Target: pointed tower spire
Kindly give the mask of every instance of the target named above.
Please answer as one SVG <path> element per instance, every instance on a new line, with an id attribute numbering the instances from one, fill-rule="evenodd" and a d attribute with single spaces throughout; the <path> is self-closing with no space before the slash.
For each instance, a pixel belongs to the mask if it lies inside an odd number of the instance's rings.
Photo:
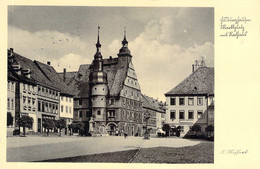
<path id="1" fill-rule="evenodd" d="M 99 51 L 99 50 L 101 47 L 101 45 L 99 41 L 99 34 L 100 26 L 98 26 L 98 34 L 96 46 L 97 50 L 98 53 Z"/>
<path id="2" fill-rule="evenodd" d="M 128 42 L 126 39 L 126 27 L 124 27 L 124 38 L 122 42 L 123 47 L 127 46 Z"/>

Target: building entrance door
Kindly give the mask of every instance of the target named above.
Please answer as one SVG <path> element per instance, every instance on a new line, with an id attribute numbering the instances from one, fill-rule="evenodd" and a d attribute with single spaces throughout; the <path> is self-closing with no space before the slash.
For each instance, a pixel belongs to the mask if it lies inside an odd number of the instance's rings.
<path id="1" fill-rule="evenodd" d="M 108 130 L 109 128 L 108 132 L 110 136 L 113 135 L 115 135 L 116 127 L 116 125 L 112 123 L 107 126 L 109 127 Z"/>

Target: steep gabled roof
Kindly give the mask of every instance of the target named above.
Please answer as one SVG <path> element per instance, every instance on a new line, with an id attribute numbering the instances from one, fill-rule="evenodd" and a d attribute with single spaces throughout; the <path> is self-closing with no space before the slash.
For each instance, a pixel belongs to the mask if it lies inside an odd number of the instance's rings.
<path id="1" fill-rule="evenodd" d="M 109 91 L 110 96 L 118 96 L 123 87 L 123 83 L 125 79 L 127 71 L 127 68 L 118 68 L 118 58 L 113 58 L 111 59 L 103 59 L 103 70 L 107 75 L 107 79 Z M 68 84 L 70 88 L 73 88 L 73 92 L 79 97 L 89 97 L 89 90 L 90 88 L 89 77 L 91 70 L 91 65 L 87 64 L 83 65 L 80 65 L 79 69 L 77 73 L 67 72 L 66 73 L 66 84 Z M 62 73 L 58 73 L 60 77 L 63 77 Z"/>
<path id="2" fill-rule="evenodd" d="M 38 61 L 33 61 L 27 58 L 16 53 L 14 53 L 13 58 L 14 56 L 14 61 L 13 65 L 18 64 L 20 65 L 22 69 L 30 69 L 31 73 L 30 75 L 32 80 L 28 79 L 31 81 L 33 80 L 36 83 L 43 86 L 60 91 L 63 94 L 73 95 L 73 94 L 66 84 L 62 82 L 59 76 L 56 71 L 52 66 L 42 63 Z"/>
<path id="3" fill-rule="evenodd" d="M 199 94 L 214 95 L 214 68 L 212 67 L 200 67 L 183 81 L 180 83 L 175 87 L 165 94 L 165 96 L 176 95 L 195 95 Z"/>
<path id="4" fill-rule="evenodd" d="M 163 111 L 161 104 L 160 106 L 160 102 L 157 102 L 159 101 L 151 97 L 144 95 L 142 95 L 143 105 L 144 108 L 146 108 L 154 110 L 158 112 L 164 113 L 164 109 Z"/>
<path id="5" fill-rule="evenodd" d="M 17 81 L 21 79 L 19 77 L 13 69 L 11 65 L 8 64 L 8 80 L 10 80 Z"/>
<path id="6" fill-rule="evenodd" d="M 34 61 L 31 60 L 16 53 L 14 53 L 14 57 L 15 63 L 13 64 L 18 64 L 20 65 L 22 69 L 30 69 L 31 71 L 31 78 L 37 82 L 39 84 L 44 85 L 51 88 L 56 88 L 53 84 L 46 76 L 38 67 L 34 62 Z"/>
<path id="7" fill-rule="evenodd" d="M 65 81 L 64 81 L 66 85 L 67 84 L 68 85 L 73 79 L 77 74 L 79 72 L 75 71 L 73 72 L 66 72 L 65 75 Z M 64 75 L 63 72 L 58 72 L 59 77 L 63 80 L 62 81 L 64 80 Z"/>
<path id="8" fill-rule="evenodd" d="M 123 83 L 126 77 L 127 69 L 128 68 L 121 68 L 119 69 L 118 69 L 116 73 L 114 78 L 113 83 L 111 86 L 110 90 L 110 94 L 111 96 L 115 96 L 119 95 L 119 94 L 123 87 Z"/>
<path id="9" fill-rule="evenodd" d="M 55 88 L 59 89 L 62 94 L 64 94 L 73 95 L 73 94 L 67 85 L 62 81 L 60 77 L 57 73 L 55 69 L 51 66 L 37 61 L 34 61 L 35 63 L 43 73 L 53 84 L 54 87 L 55 85 Z"/>

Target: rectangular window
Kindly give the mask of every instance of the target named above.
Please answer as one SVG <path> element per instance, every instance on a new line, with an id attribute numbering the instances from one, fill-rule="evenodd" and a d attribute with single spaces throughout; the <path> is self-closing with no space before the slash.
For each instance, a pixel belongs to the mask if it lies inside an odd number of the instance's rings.
<path id="1" fill-rule="evenodd" d="M 185 105 L 185 101 L 184 97 L 180 97 L 179 100 L 179 105 Z"/>
<path id="2" fill-rule="evenodd" d="M 51 103 L 49 103 L 49 112 L 53 112 L 53 107 Z"/>
<path id="3" fill-rule="evenodd" d="M 66 102 L 68 102 L 68 97 L 66 97 Z"/>
<path id="4" fill-rule="evenodd" d="M 69 113 L 71 113 L 71 107 L 69 107 Z"/>
<path id="5" fill-rule="evenodd" d="M 23 90 L 26 90 L 25 84 L 23 84 Z"/>
<path id="6" fill-rule="evenodd" d="M 7 107 L 9 110 L 10 106 L 10 98 L 8 98 L 7 101 Z"/>
<path id="7" fill-rule="evenodd" d="M 170 105 L 176 105 L 176 98 L 175 97 L 171 97 L 170 100 Z"/>
<path id="8" fill-rule="evenodd" d="M 68 113 L 68 106 L 66 106 L 66 113 Z"/>
<path id="9" fill-rule="evenodd" d="M 46 103 L 42 102 L 42 112 L 45 112 L 45 104 Z"/>
<path id="10" fill-rule="evenodd" d="M 189 97 L 188 100 L 188 105 L 194 105 L 194 98 L 193 97 Z"/>
<path id="11" fill-rule="evenodd" d="M 14 88 L 14 84 L 15 83 L 11 82 L 11 89 L 13 92 Z"/>
<path id="12" fill-rule="evenodd" d="M 31 102 L 31 98 L 28 98 L 28 103 L 30 106 Z"/>
<path id="13" fill-rule="evenodd" d="M 79 111 L 79 118 L 82 118 L 82 113 L 83 115 L 82 111 Z"/>
<path id="14" fill-rule="evenodd" d="M 78 104 L 81 105 L 82 105 L 82 100 L 79 100 Z"/>
<path id="15" fill-rule="evenodd" d="M 184 111 L 180 111 L 179 114 L 179 119 L 184 119 L 185 118 L 184 115 Z"/>
<path id="16" fill-rule="evenodd" d="M 63 101 L 63 96 L 61 96 L 61 101 Z"/>
<path id="17" fill-rule="evenodd" d="M 101 115 L 101 111 L 99 109 L 97 112 L 97 115 Z"/>
<path id="18" fill-rule="evenodd" d="M 48 103 L 45 103 L 45 108 L 46 112 L 49 112 L 49 108 Z"/>
<path id="19" fill-rule="evenodd" d="M 114 103 L 114 99 L 111 99 L 111 103 L 109 104 L 113 105 Z"/>
<path id="20" fill-rule="evenodd" d="M 108 117 L 115 117 L 115 110 L 111 110 L 109 111 L 108 112 Z"/>
<path id="21" fill-rule="evenodd" d="M 23 97 L 23 104 L 27 103 L 26 102 L 26 97 Z"/>
<path id="22" fill-rule="evenodd" d="M 14 101 L 15 100 L 11 99 L 11 109 L 15 108 L 14 107 Z"/>
<path id="23" fill-rule="evenodd" d="M 202 111 L 198 111 L 198 114 L 197 118 L 199 119 L 203 119 L 203 112 Z"/>
<path id="24" fill-rule="evenodd" d="M 202 97 L 198 97 L 197 100 L 197 105 L 203 105 L 203 98 Z"/>
<path id="25" fill-rule="evenodd" d="M 171 120 L 176 119 L 176 113 L 173 109 L 171 112 L 170 110 L 170 119 L 173 119 Z"/>
<path id="26" fill-rule="evenodd" d="M 41 111 L 41 103 L 42 102 L 38 101 L 38 111 Z"/>
<path id="27" fill-rule="evenodd" d="M 194 112 L 193 111 L 189 111 L 188 113 L 188 117 L 189 119 L 193 119 L 194 117 Z"/>
<path id="28" fill-rule="evenodd" d="M 69 102 L 71 102 L 71 98 L 69 98 Z"/>
<path id="29" fill-rule="evenodd" d="M 58 112 L 58 105 L 56 105 L 56 110 L 55 111 L 57 115 Z"/>
<path id="30" fill-rule="evenodd" d="M 61 112 L 63 112 L 63 105 L 61 105 Z"/>

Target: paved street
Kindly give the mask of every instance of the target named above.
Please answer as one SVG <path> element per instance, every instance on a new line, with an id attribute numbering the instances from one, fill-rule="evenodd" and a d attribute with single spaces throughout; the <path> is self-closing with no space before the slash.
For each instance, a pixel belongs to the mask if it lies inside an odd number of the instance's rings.
<path id="1" fill-rule="evenodd" d="M 192 146 L 196 145 L 200 143 L 200 141 L 193 141 L 185 139 L 177 138 L 152 138 L 149 140 L 144 140 L 140 137 L 128 137 L 126 140 L 122 137 L 72 137 L 66 136 L 60 137 L 52 136 L 48 137 L 40 136 L 29 136 L 25 137 L 7 137 L 7 161 L 10 162 L 35 161 L 39 161 L 44 160 L 61 158 L 103 153 L 110 152 L 120 151 L 131 150 L 142 148 L 163 147 L 179 147 Z"/>

